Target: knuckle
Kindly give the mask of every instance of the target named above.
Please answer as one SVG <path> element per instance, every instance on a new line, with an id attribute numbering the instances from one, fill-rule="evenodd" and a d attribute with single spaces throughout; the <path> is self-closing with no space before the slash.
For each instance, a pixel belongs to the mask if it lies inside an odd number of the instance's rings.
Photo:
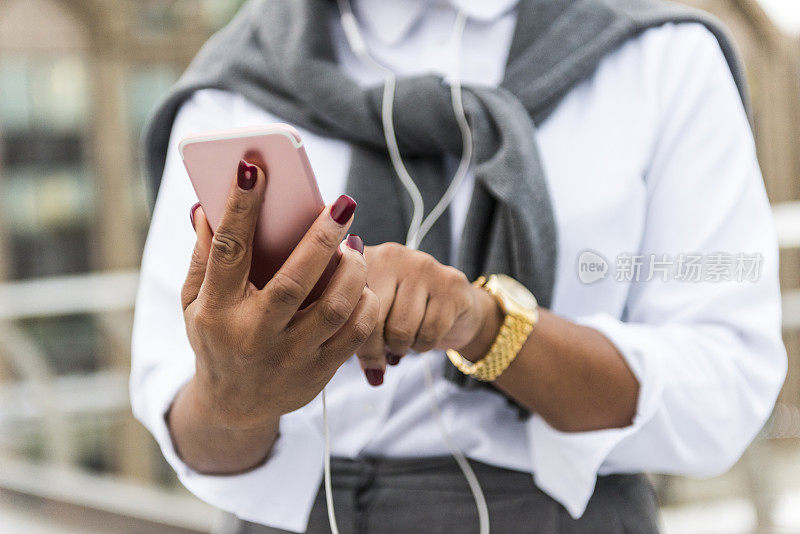
<path id="1" fill-rule="evenodd" d="M 351 312 L 349 304 L 343 299 L 334 297 L 326 299 L 320 302 L 320 315 L 325 323 L 332 326 L 338 326 L 345 323 L 349 317 Z"/>
<path id="2" fill-rule="evenodd" d="M 399 243 L 393 242 L 387 242 L 377 246 L 382 254 L 391 257 L 396 257 L 400 255 L 405 247 Z"/>
<path id="3" fill-rule="evenodd" d="M 249 216 L 253 208 L 253 203 L 249 195 L 245 194 L 234 194 L 230 199 L 227 208 L 228 213 L 237 217 Z"/>
<path id="4" fill-rule="evenodd" d="M 181 304 L 184 311 L 186 311 L 189 306 L 194 298 L 194 292 L 191 288 L 186 285 L 184 285 L 181 292 Z"/>
<path id="5" fill-rule="evenodd" d="M 307 330 L 303 325 L 303 324 L 296 321 L 291 321 L 284 327 L 283 336 L 286 346 L 282 352 L 285 356 L 283 359 L 293 360 L 291 357 L 295 351 L 301 352 L 309 345 L 306 343 L 308 335 Z"/>
<path id="6" fill-rule="evenodd" d="M 292 306 L 299 305 L 305 297 L 305 287 L 298 281 L 296 277 L 284 271 L 278 271 L 272 279 L 270 283 L 270 293 L 278 302 Z"/>
<path id="7" fill-rule="evenodd" d="M 441 266 L 436 275 L 436 282 L 432 287 L 432 292 L 438 296 L 448 295 L 448 298 L 460 300 L 464 293 L 462 290 L 470 286 L 465 274 L 456 268 L 449 266 Z"/>
<path id="8" fill-rule="evenodd" d="M 421 270 L 428 272 L 432 269 L 434 269 L 440 265 L 438 261 L 431 255 L 423 252 L 418 252 L 415 259 L 418 263 Z"/>
<path id="9" fill-rule="evenodd" d="M 419 250 L 412 251 L 416 260 L 425 263 L 437 263 L 434 257 L 430 254 L 426 252 Z"/>
<path id="10" fill-rule="evenodd" d="M 420 351 L 425 351 L 430 350 L 436 347 L 447 332 L 446 331 L 449 324 L 445 316 L 438 316 L 426 322 L 421 328 L 416 340 L 415 345 Z"/>
<path id="11" fill-rule="evenodd" d="M 212 254 L 216 260 L 225 265 L 232 265 L 237 264 L 243 260 L 246 254 L 247 248 L 241 239 L 225 230 L 217 232 L 213 237 L 211 246 Z"/>
<path id="12" fill-rule="evenodd" d="M 186 310 L 191 301 L 193 297 L 193 292 L 189 286 L 185 282 L 181 290 L 181 304 L 183 309 Z"/>
<path id="13" fill-rule="evenodd" d="M 337 233 L 319 228 L 310 233 L 309 236 L 314 247 L 321 250 L 328 250 L 332 251 L 338 247 L 340 242 L 340 237 Z"/>
<path id="14" fill-rule="evenodd" d="M 257 335 L 252 335 L 247 335 L 242 338 L 239 344 L 240 349 L 241 353 L 244 358 L 249 358 L 258 355 L 260 352 L 260 344 Z"/>
<path id="15" fill-rule="evenodd" d="M 409 345 L 413 340 L 415 331 L 414 333 L 408 324 L 397 323 L 399 324 L 388 324 L 385 329 L 385 338 L 390 344 L 397 345 Z"/>
<path id="16" fill-rule="evenodd" d="M 421 330 L 418 335 L 416 340 L 416 344 L 427 348 L 424 350 L 429 350 L 435 346 L 438 341 L 441 337 L 439 329 L 435 327 L 428 327 Z"/>
<path id="17" fill-rule="evenodd" d="M 354 344 L 361 346 L 370 338 L 375 326 L 374 322 L 367 317 L 362 317 L 354 322 L 351 334 L 351 338 Z"/>
<path id="18" fill-rule="evenodd" d="M 468 285 L 469 282 L 465 274 L 460 270 L 454 267 L 450 266 L 445 266 L 443 276 L 450 284 L 455 285 Z"/>
<path id="19" fill-rule="evenodd" d="M 217 324 L 216 318 L 216 314 L 206 306 L 200 305 L 201 306 L 194 307 L 188 315 L 188 321 L 196 328 L 202 330 L 207 330 Z"/>
<path id="20" fill-rule="evenodd" d="M 433 257 L 426 253 L 418 251 L 413 251 L 411 254 L 402 259 L 402 263 L 407 266 L 407 272 L 410 277 L 421 282 L 426 281 L 430 278 L 431 270 L 434 269 L 437 262 Z"/>
<path id="21" fill-rule="evenodd" d="M 384 349 L 384 341 L 378 323 L 374 320 L 368 319 L 364 322 L 370 326 L 370 334 L 364 342 L 356 351 L 359 358 L 363 360 L 369 358 L 377 358 L 383 355 Z"/>
<path id="22" fill-rule="evenodd" d="M 360 346 L 374 338 L 377 331 L 377 326 L 380 303 L 376 295 L 370 290 L 365 288 L 362 295 L 363 303 L 360 314 L 354 324 L 353 338 L 354 342 Z M 381 343 L 381 339 L 376 339 L 379 345 Z"/>

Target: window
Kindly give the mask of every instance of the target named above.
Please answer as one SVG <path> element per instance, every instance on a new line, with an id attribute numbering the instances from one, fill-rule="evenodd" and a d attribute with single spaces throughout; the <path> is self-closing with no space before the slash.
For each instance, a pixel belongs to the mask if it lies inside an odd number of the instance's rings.
<path id="1" fill-rule="evenodd" d="M 0 57 L 0 94 L 9 95 L 0 100 L 0 151 L 3 155 L 2 179 L 0 183 L 0 200 L 8 240 L 11 245 L 10 274 L 12 279 L 88 270 L 87 252 L 93 200 L 93 182 L 89 170 L 86 146 L 86 119 L 88 104 L 87 66 L 84 58 L 76 54 L 59 56 L 22 56 Z"/>

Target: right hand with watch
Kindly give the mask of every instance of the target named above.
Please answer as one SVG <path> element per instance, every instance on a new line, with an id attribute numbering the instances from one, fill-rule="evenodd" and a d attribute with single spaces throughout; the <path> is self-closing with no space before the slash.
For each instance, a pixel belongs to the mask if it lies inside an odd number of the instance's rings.
<path id="1" fill-rule="evenodd" d="M 504 289 L 493 285 L 496 280 L 514 281 L 508 277 L 493 275 L 489 277 L 490 284 L 470 283 L 464 273 L 453 267 L 442 264 L 430 255 L 396 243 L 385 243 L 380 245 L 365 247 L 369 286 L 380 298 L 380 311 L 376 327 L 369 339 L 357 352 L 361 364 L 371 383 L 381 383 L 386 363 L 395 366 L 408 351 L 423 353 L 434 349 L 447 350 L 470 362 L 488 360 L 499 362 L 491 376 L 469 372 L 465 367 L 460 369 L 481 379 L 494 379 L 510 364 L 535 323 L 536 301 L 525 288 L 517 284 L 530 298 L 524 304 L 531 309 L 523 310 L 523 305 L 513 308 L 504 304 L 503 297 Z M 514 343 L 495 343 L 508 339 Z M 486 365 L 478 363 L 478 371 Z"/>

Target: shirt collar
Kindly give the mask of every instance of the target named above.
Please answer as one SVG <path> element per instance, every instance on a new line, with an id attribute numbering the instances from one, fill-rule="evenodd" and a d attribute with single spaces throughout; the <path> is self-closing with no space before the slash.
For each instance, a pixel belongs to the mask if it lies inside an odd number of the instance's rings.
<path id="1" fill-rule="evenodd" d="M 396 44 L 408 35 L 412 28 L 422 17 L 426 8 L 435 2 L 450 4 L 453 8 L 462 10 L 468 17 L 483 22 L 490 22 L 497 19 L 515 6 L 520 0 L 359 0 L 353 2 L 355 11 L 361 21 L 374 37 L 387 44 Z"/>

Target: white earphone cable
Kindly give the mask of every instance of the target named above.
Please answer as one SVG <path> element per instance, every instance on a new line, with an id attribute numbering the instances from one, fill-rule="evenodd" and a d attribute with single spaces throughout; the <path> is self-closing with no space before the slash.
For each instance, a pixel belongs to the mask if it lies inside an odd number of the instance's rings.
<path id="1" fill-rule="evenodd" d="M 339 534 L 338 526 L 336 520 L 333 500 L 332 485 L 330 461 L 331 457 L 330 450 L 330 435 L 327 414 L 326 392 L 323 387 L 321 398 L 322 406 L 322 413 L 324 433 L 324 484 L 328 518 L 332 534 Z"/>
<path id="2" fill-rule="evenodd" d="M 424 220 L 424 202 L 421 193 L 408 172 L 400 153 L 393 122 L 393 109 L 396 81 L 394 73 L 374 59 L 369 53 L 348 0 L 338 0 L 342 26 L 351 49 L 360 60 L 383 74 L 384 78 L 384 88 L 382 102 L 382 121 L 385 139 L 393 167 L 412 201 L 413 213 L 406 240 L 406 247 L 416 250 L 423 239 L 452 202 L 459 188 L 465 181 L 473 155 L 473 140 L 463 105 L 460 71 L 460 47 L 467 16 L 459 9 L 455 22 L 451 40 L 454 70 L 450 87 L 453 108 L 462 137 L 462 155 L 458 167 L 450 184 L 442 197 Z M 479 518 L 480 534 L 489 534 L 490 528 L 488 506 L 478 479 L 463 453 L 454 442 L 446 428 L 434 389 L 431 356 L 427 355 L 425 359 L 425 383 L 431 405 L 431 411 L 442 438 L 463 473 L 475 500 Z M 329 431 L 325 392 L 323 388 L 322 395 L 323 428 L 325 443 L 324 480 L 329 521 L 332 534 L 339 534 L 335 517 L 331 485 Z"/>
<path id="3" fill-rule="evenodd" d="M 459 165 L 449 186 L 439 201 L 421 224 L 414 236 L 414 249 L 418 246 L 437 220 L 441 217 L 452 202 L 460 187 L 466 179 L 473 155 L 473 144 L 472 133 L 464 110 L 460 74 L 461 52 L 461 44 L 466 17 L 463 11 L 459 10 L 454 24 L 451 42 L 453 49 L 453 69 L 452 82 L 450 86 L 451 92 L 451 100 L 456 119 L 462 138 L 462 154 Z"/>

